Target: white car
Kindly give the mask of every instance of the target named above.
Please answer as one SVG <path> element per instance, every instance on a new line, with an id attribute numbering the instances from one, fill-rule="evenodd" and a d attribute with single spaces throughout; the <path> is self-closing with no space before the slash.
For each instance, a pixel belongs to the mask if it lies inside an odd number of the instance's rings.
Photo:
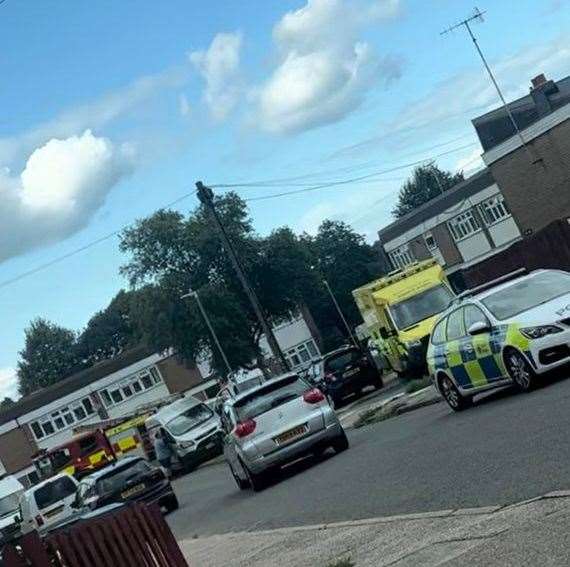
<path id="1" fill-rule="evenodd" d="M 250 487 L 256 491 L 263 487 L 272 470 L 305 454 L 320 453 L 331 446 L 337 453 L 346 450 L 349 445 L 345 432 L 323 393 L 294 374 L 288 374 L 269 380 L 259 386 L 233 398 L 225 403 L 222 410 L 222 424 L 226 433 L 224 441 L 224 454 L 236 483 L 241 490 Z"/>
<path id="2" fill-rule="evenodd" d="M 23 485 L 13 476 L 6 476 L 0 480 L 0 546 L 10 541 L 18 535 L 20 530 L 20 513 L 19 504 L 21 497 L 25 490 Z"/>
<path id="3" fill-rule="evenodd" d="M 20 500 L 21 530 L 24 534 L 35 530 L 42 534 L 68 521 L 78 513 L 74 507 L 78 483 L 75 478 L 65 473 L 61 473 L 35 485 L 24 492 Z"/>
<path id="4" fill-rule="evenodd" d="M 521 391 L 531 390 L 539 375 L 570 362 L 570 273 L 558 270 L 537 270 L 529 274 L 511 274 L 460 295 L 438 319 L 433 329 L 427 354 L 427 360 L 432 380 L 452 409 L 457 411 L 469 406 L 475 394 L 493 388 L 513 383 Z"/>

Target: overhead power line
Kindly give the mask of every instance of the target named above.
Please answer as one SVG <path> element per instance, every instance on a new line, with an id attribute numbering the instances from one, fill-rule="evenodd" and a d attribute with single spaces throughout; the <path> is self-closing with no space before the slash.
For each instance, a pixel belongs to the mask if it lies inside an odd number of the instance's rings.
<path id="1" fill-rule="evenodd" d="M 1 282 L 0 283 L 0 289 L 4 288 L 25 278 L 36 274 L 85 251 L 120 234 L 121 232 L 134 224 L 133 221 L 107 234 L 84 245 L 44 263 Z M 195 194 L 195 190 L 165 205 L 156 210 L 166 209 L 172 207 Z"/>
<path id="2" fill-rule="evenodd" d="M 266 200 L 305 193 L 327 188 L 344 186 L 371 179 L 389 173 L 429 162 L 436 158 L 442 157 L 468 148 L 478 144 L 475 142 L 441 153 L 431 157 L 400 165 L 387 169 L 378 171 L 365 175 L 348 179 L 334 181 L 315 185 L 299 189 L 266 195 L 259 196 L 243 199 L 247 202 L 251 202 Z"/>

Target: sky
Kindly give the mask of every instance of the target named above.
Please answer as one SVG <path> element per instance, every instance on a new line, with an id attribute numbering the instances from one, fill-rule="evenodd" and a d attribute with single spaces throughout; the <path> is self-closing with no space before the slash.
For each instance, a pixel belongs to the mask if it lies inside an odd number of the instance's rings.
<path id="1" fill-rule="evenodd" d="M 0 5 L 0 32 L 4 47 L 0 60 L 0 316 L 0 395 L 16 395 L 15 371 L 29 321 L 40 316 L 77 331 L 126 284 L 118 270 L 128 259 L 119 252 L 116 231 L 172 202 L 183 213 L 195 208 L 194 184 L 198 179 L 212 185 L 287 180 L 236 189 L 249 203 L 254 225 L 261 235 L 285 224 L 313 234 L 325 217 L 348 222 L 372 243 L 377 230 L 389 223 L 398 190 L 415 165 L 433 159 L 443 168 L 468 174 L 481 166 L 481 150 L 469 120 L 497 106 L 497 96 L 464 29 L 441 36 L 440 32 L 472 14 L 473 3 L 461 0 L 216 0 L 153 2 L 149 0 L 35 0 L 27 2 L 7 0 Z M 485 13 L 484 22 L 472 26 L 508 100 L 528 93 L 530 79 L 541 72 L 556 80 L 570 74 L 570 0 L 519 0 L 516 11 L 509 0 L 497 0 L 478 5 Z M 258 199 L 307 186 L 349 180 L 353 182 L 276 198 Z"/>

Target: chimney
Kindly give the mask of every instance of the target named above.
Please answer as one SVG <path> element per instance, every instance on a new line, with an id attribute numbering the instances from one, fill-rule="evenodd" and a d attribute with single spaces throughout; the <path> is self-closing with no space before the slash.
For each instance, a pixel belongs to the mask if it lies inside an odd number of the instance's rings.
<path id="1" fill-rule="evenodd" d="M 539 88 L 547 82 L 545 75 L 542 73 L 531 79 L 531 81 L 532 85 L 531 90 Z"/>

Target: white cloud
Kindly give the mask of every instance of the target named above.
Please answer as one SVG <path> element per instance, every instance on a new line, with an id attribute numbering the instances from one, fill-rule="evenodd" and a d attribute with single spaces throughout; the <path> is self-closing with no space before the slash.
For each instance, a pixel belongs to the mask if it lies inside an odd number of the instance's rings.
<path id="1" fill-rule="evenodd" d="M 89 129 L 80 136 L 72 136 L 65 139 L 52 139 L 32 153 L 20 175 L 12 175 L 8 169 L 0 170 L 0 201 L 4 204 L 0 210 L 0 225 L 2 229 L 2 238 L 0 242 L 0 262 L 14 256 L 67 237 L 85 226 L 94 213 L 99 209 L 112 187 L 123 177 L 131 171 L 133 164 L 133 150 L 127 145 L 118 147 L 106 138 L 94 136 Z"/>
<path id="2" fill-rule="evenodd" d="M 179 111 L 182 117 L 186 117 L 190 115 L 191 109 L 191 107 L 187 97 L 185 94 L 180 94 L 179 97 Z"/>
<path id="3" fill-rule="evenodd" d="M 206 84 L 203 95 L 203 99 L 207 106 L 213 119 L 217 121 L 223 121 L 236 105 L 240 94 L 239 77 L 240 55 L 242 43 L 242 34 L 237 31 L 232 33 L 220 33 L 215 36 L 208 50 L 195 51 L 189 54 L 190 60 L 203 77 Z"/>
<path id="4" fill-rule="evenodd" d="M 6 397 L 10 397 L 11 399 L 15 400 L 19 397 L 18 390 L 18 383 L 15 369 L 9 368 L 0 368 L 0 401 Z"/>
<path id="5" fill-rule="evenodd" d="M 363 101 L 367 91 L 380 80 L 387 84 L 401 76 L 401 61 L 393 57 L 377 58 L 369 45 L 359 40 L 359 33 L 363 27 L 395 15 L 399 6 L 396 0 L 371 1 L 347 0 L 309 0 L 302 9 L 286 13 L 273 29 L 273 36 L 280 59 L 277 67 L 267 81 L 252 93 L 257 105 L 256 122 L 267 132 L 279 134 L 291 134 L 337 121 L 356 109 Z"/>

